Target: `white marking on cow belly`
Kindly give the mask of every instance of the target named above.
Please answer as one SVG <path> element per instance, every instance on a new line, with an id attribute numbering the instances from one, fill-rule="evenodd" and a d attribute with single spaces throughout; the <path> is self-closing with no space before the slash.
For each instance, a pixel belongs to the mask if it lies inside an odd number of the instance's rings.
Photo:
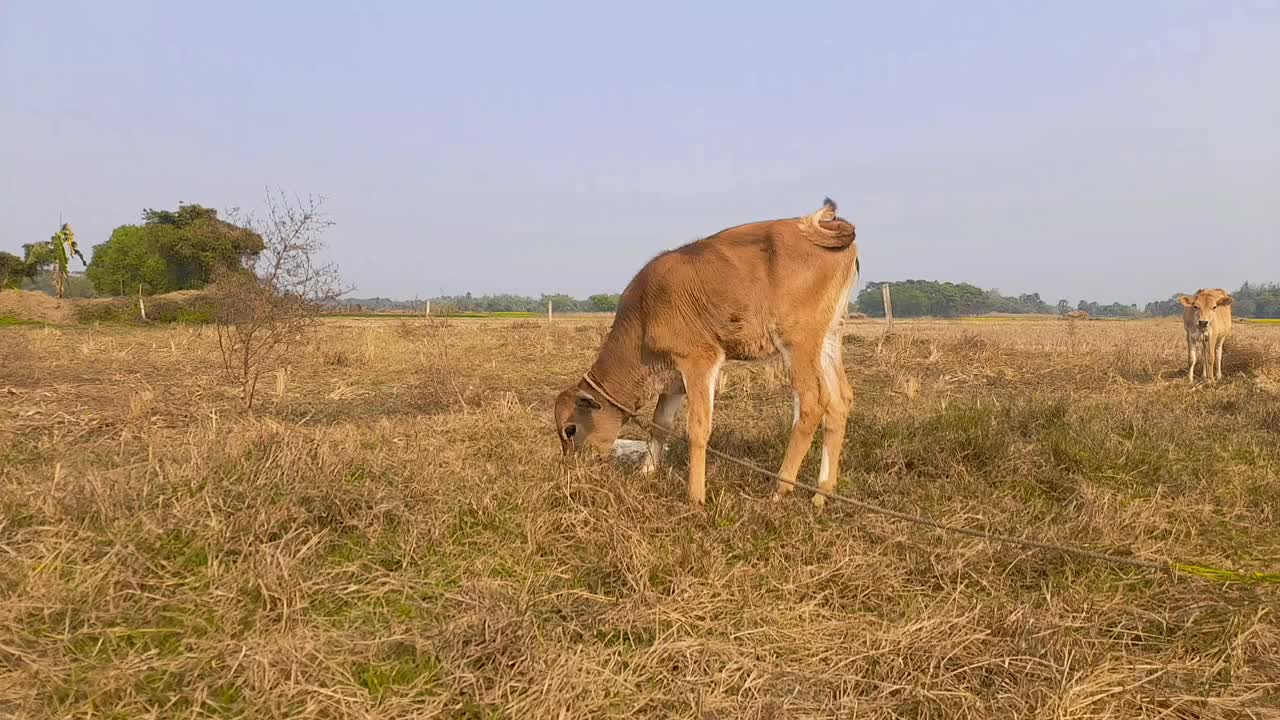
<path id="1" fill-rule="evenodd" d="M 857 278 L 857 272 L 851 266 L 849 276 L 843 286 L 833 309 L 832 319 L 829 325 L 829 332 L 838 331 L 842 322 L 844 310 L 847 306 L 849 301 L 849 295 Z"/>
<path id="2" fill-rule="evenodd" d="M 710 418 L 714 413 L 714 409 L 716 389 L 720 372 L 725 360 L 722 354 L 713 366 L 709 378 L 709 406 L 708 417 Z"/>
<path id="3" fill-rule="evenodd" d="M 770 338 L 782 358 L 784 366 L 788 373 L 791 371 L 791 353 L 785 346 L 780 337 L 776 333 L 770 332 Z M 793 429 L 798 425 L 800 416 L 800 401 L 798 393 L 793 390 L 793 414 L 792 427 Z"/>
<path id="4" fill-rule="evenodd" d="M 771 331 L 770 338 L 775 348 L 781 356 L 783 360 L 784 367 L 789 371 L 791 366 L 791 352 L 786 347 L 779 336 Z"/>
<path id="5" fill-rule="evenodd" d="M 848 296 L 856 280 L 857 274 L 855 269 L 851 266 L 848 278 L 842 288 L 834 307 L 827 334 L 824 338 L 821 359 L 824 385 L 829 397 L 834 397 L 840 385 L 837 373 L 842 372 L 841 361 L 843 312 L 848 302 Z"/>
<path id="6" fill-rule="evenodd" d="M 842 339 L 838 327 L 824 338 L 821 360 L 824 385 L 829 397 L 834 397 L 837 393 L 840 385 L 838 373 L 842 371 L 841 362 Z"/>
<path id="7" fill-rule="evenodd" d="M 660 427 L 674 430 L 674 419 L 683 405 L 685 396 L 681 386 L 681 393 L 666 393 L 666 400 L 665 404 L 660 400 L 653 422 Z M 642 472 L 649 473 L 655 471 L 666 451 L 667 445 L 667 434 L 652 433 L 648 443 L 648 455 L 642 468 Z"/>

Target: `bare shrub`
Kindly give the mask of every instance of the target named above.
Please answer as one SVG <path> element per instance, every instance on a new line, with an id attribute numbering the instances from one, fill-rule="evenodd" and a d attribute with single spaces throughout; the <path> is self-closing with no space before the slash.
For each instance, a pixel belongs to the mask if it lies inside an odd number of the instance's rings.
<path id="1" fill-rule="evenodd" d="M 263 218 L 234 209 L 227 214 L 234 224 L 251 229 L 263 238 L 264 247 L 255 265 L 242 272 L 222 273 L 211 287 L 216 323 L 216 333 L 225 371 L 240 385 L 244 406 L 252 408 L 258 381 L 265 370 L 281 361 L 317 323 L 324 307 L 333 303 L 345 293 L 335 265 L 319 260 L 324 250 L 323 233 L 334 224 L 323 210 L 323 196 L 292 197 L 278 191 L 267 192 Z"/>

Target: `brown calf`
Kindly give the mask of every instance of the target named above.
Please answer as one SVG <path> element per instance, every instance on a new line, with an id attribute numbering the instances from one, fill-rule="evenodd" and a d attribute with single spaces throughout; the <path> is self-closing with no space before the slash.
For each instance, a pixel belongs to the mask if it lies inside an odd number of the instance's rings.
<path id="1" fill-rule="evenodd" d="M 1210 383 L 1222 378 L 1223 345 L 1232 332 L 1232 298 L 1221 288 L 1198 290 L 1194 296 L 1182 296 L 1178 299 L 1184 307 L 1184 328 L 1186 333 L 1189 361 L 1188 380 L 1193 383 L 1198 355 L 1203 358 L 1203 378 Z"/>
<path id="2" fill-rule="evenodd" d="M 662 254 L 649 261 L 625 288 L 611 329 L 585 379 L 558 395 L 553 408 L 556 426 L 565 455 L 589 446 L 608 453 L 624 421 L 654 393 L 660 393 L 652 423 L 668 430 L 687 397 L 689 451 L 688 498 L 695 505 L 705 502 L 705 461 L 718 376 L 725 360 L 758 361 L 780 355 L 788 368 L 795 403 L 791 437 L 779 474 L 794 480 L 820 422 L 824 428 L 819 487 L 829 492 L 835 488 L 852 393 L 842 365 L 841 319 L 859 269 L 854 225 L 836 215 L 836 205 L 828 198 L 821 209 L 809 216 L 744 224 Z M 661 437 L 651 436 L 648 470 L 655 468 L 665 446 Z M 775 497 L 787 495 L 794 486 L 779 482 Z M 814 504 L 821 507 L 824 498 L 815 495 Z"/>

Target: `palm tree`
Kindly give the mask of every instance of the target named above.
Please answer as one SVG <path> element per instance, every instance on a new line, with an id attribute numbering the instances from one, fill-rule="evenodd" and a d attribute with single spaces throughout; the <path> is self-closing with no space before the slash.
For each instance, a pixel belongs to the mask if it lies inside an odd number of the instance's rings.
<path id="1" fill-rule="evenodd" d="M 71 256 L 78 257 L 84 266 L 88 266 L 77 245 L 74 232 L 68 223 L 63 223 L 58 231 L 47 241 L 23 245 L 25 273 L 28 277 L 32 277 L 47 266 L 51 266 L 53 285 L 58 298 L 63 298 L 69 273 L 68 267 Z"/>

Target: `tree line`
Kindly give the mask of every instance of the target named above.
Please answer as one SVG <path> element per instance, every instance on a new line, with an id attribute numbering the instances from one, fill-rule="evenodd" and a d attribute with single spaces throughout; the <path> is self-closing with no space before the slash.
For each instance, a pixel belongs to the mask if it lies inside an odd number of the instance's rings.
<path id="1" fill-rule="evenodd" d="M 1280 284 L 1274 283 L 1251 284 L 1246 282 L 1243 286 L 1231 294 L 1233 299 L 1232 310 L 1234 316 L 1257 318 L 1280 318 Z M 1145 308 L 1145 313 L 1150 316 L 1158 317 L 1182 315 L 1183 307 L 1179 301 L 1182 293 L 1172 295 L 1169 299 L 1148 303 Z"/>
<path id="2" fill-rule="evenodd" d="M 430 301 L 433 313 L 461 312 L 466 313 L 493 313 L 516 312 L 544 313 L 550 301 L 554 312 L 615 312 L 621 294 L 596 294 L 583 299 L 575 298 L 567 294 L 543 294 L 537 297 L 512 294 L 496 294 L 476 295 L 466 293 L 462 295 L 448 295 L 432 297 L 428 300 L 396 300 L 380 297 L 343 299 L 339 305 L 344 309 L 372 312 L 383 311 L 423 312 Z"/>
<path id="3" fill-rule="evenodd" d="M 1147 303 L 1145 307 L 1117 302 L 1105 303 L 1083 300 L 1073 304 L 1064 299 L 1051 305 L 1037 293 L 1006 296 L 997 289 L 983 289 L 971 284 L 918 280 L 869 282 L 849 306 L 850 311 L 877 317 L 884 316 L 882 286 L 890 284 L 895 317 L 955 317 L 988 314 L 1061 314 L 1075 310 L 1087 312 L 1091 317 L 1122 318 L 1159 317 L 1181 315 L 1180 292 L 1169 299 Z M 620 294 L 601 294 L 579 299 L 566 294 L 543 294 L 537 297 L 512 294 L 466 295 L 433 296 L 429 301 L 434 312 L 545 312 L 549 300 L 556 312 L 612 312 L 616 310 Z M 1234 293 L 1233 314 L 1244 317 L 1280 318 L 1280 284 L 1246 284 Z M 390 311 L 423 312 L 428 300 L 401 301 L 384 298 L 344 299 L 341 304 L 367 311 Z"/>
<path id="4" fill-rule="evenodd" d="M 850 309 L 874 317 L 884 317 L 883 286 L 890 285 L 894 317 L 956 317 L 995 313 L 1018 314 L 1061 314 L 1074 310 L 1084 311 L 1093 317 L 1125 318 L 1180 316 L 1184 308 L 1177 299 L 1184 293 L 1175 293 L 1168 299 L 1147 303 L 1144 307 L 1116 302 L 1105 304 L 1080 299 L 1075 305 L 1064 299 L 1051 306 L 1036 293 L 1006 296 L 995 289 L 986 290 L 967 283 L 954 283 L 911 279 L 891 282 L 870 282 L 860 291 Z M 1255 285 L 1247 283 L 1233 293 L 1233 314 L 1242 317 L 1265 318 L 1280 318 L 1280 284 L 1270 283 Z"/>
<path id="5" fill-rule="evenodd" d="M 197 204 L 182 204 L 175 210 L 143 209 L 140 223 L 118 226 L 104 243 L 95 245 L 82 278 L 70 273 L 72 258 L 85 263 L 69 225 L 63 225 L 49 240 L 23 245 L 23 257 L 0 251 L 0 287 L 21 287 L 77 296 L 153 294 L 203 288 L 222 274 L 244 273 L 258 262 L 263 252 L 263 238 L 251 218 L 232 217 L 233 222 L 220 218 L 217 211 Z M 1006 296 L 997 289 L 984 289 L 971 284 L 912 279 L 890 282 L 868 282 L 849 309 L 872 316 L 884 316 L 881 286 L 890 284 L 895 317 L 951 317 L 996 313 L 1019 314 L 1059 314 L 1078 309 L 1096 317 L 1130 318 L 1172 316 L 1182 312 L 1178 294 L 1140 306 L 1115 302 L 1107 304 L 1083 300 L 1073 305 L 1062 299 L 1051 305 L 1037 293 Z M 480 295 L 466 294 L 431 297 L 432 311 L 492 313 L 511 312 L 544 313 L 549 302 L 556 312 L 614 312 L 621 295 L 604 293 L 579 299 L 564 293 L 529 296 L 505 293 Z M 1251 284 L 1247 283 L 1234 292 L 1234 314 L 1244 317 L 1280 318 L 1280 283 Z M 370 311 L 423 311 L 427 301 L 365 298 L 337 300 L 337 307 Z"/>

